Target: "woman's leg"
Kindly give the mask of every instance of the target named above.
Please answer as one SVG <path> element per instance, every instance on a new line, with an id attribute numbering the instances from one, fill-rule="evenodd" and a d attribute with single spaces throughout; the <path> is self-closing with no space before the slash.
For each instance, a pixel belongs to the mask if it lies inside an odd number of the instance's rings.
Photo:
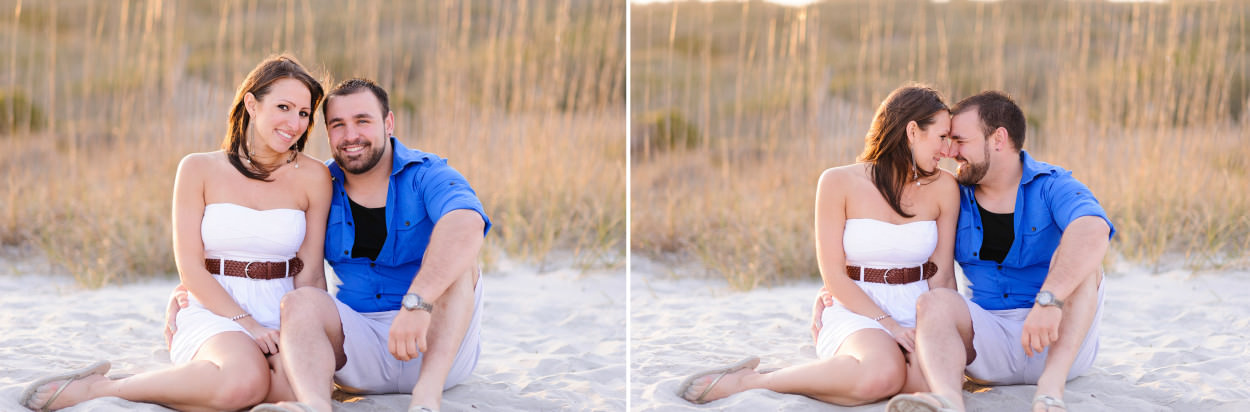
<path id="1" fill-rule="evenodd" d="M 241 332 L 226 332 L 214 336 L 204 343 L 190 362 L 163 370 L 148 372 L 117 380 L 112 380 L 98 375 L 72 382 L 51 405 L 49 409 L 61 409 L 95 398 L 113 396 L 137 402 L 157 403 L 174 409 L 187 411 L 210 410 L 237 410 L 260 403 L 269 391 L 270 373 L 268 364 L 251 337 Z M 40 405 L 58 389 L 59 381 L 42 387 L 32 403 Z"/>
<path id="2" fill-rule="evenodd" d="M 747 390 L 761 388 L 783 393 L 800 394 L 830 403 L 847 406 L 861 405 L 878 401 L 898 393 L 906 380 L 906 366 L 902 352 L 893 338 L 885 332 L 877 329 L 865 329 L 850 335 L 833 357 L 802 365 L 785 368 L 766 374 L 761 374 L 753 370 L 745 370 L 724 376 L 705 399 L 718 399 Z M 711 381 L 710 377 L 697 382 L 691 387 L 691 391 L 702 392 Z"/>

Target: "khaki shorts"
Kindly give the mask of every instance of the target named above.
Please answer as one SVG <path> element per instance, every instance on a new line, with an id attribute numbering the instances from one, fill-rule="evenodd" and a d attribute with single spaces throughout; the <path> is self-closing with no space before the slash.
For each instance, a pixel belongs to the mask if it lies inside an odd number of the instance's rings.
<path id="1" fill-rule="evenodd" d="M 382 312 L 358 313 L 345 304 L 335 299 L 344 333 L 343 349 L 347 359 L 343 367 L 334 373 L 335 382 L 346 391 L 362 394 L 410 393 L 419 377 L 424 354 L 408 362 L 399 361 L 389 352 L 388 345 L 390 325 L 398 310 Z M 480 330 L 480 320 L 483 304 L 483 284 L 480 274 L 475 289 L 475 306 L 473 316 L 444 385 L 444 390 L 459 384 L 471 375 L 477 364 L 481 349 Z"/>
<path id="2" fill-rule="evenodd" d="M 1044 369 L 1049 349 L 1031 357 L 1027 356 L 1021 344 L 1022 326 L 1031 308 L 999 310 L 985 310 L 965 297 L 971 316 L 974 333 L 973 344 L 977 354 L 975 359 L 965 370 L 968 377 L 979 383 L 990 385 L 1036 384 Z M 1066 380 L 1074 379 L 1088 370 L 1094 362 L 1099 346 L 1098 333 L 1103 306 L 1105 281 L 1099 284 L 1097 311 Z"/>

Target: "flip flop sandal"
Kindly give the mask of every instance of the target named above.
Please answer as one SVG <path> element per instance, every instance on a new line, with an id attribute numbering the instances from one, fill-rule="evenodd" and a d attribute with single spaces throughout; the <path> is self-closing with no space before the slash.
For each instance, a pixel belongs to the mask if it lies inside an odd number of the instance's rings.
<path id="1" fill-rule="evenodd" d="M 431 408 L 426 406 L 418 405 L 414 405 L 409 408 L 407 412 L 439 412 L 438 409 Z"/>
<path id="2" fill-rule="evenodd" d="M 704 399 L 721 379 L 727 375 L 745 369 L 755 369 L 759 364 L 760 358 L 752 356 L 726 367 L 703 371 L 690 376 L 679 386 L 678 396 L 690 402 L 697 404 L 703 404 L 711 401 Z M 692 399 L 688 397 L 689 390 L 697 379 L 712 375 L 718 375 L 696 398 Z"/>
<path id="3" fill-rule="evenodd" d="M 84 368 L 61 374 L 44 377 L 28 385 L 22 393 L 20 400 L 21 405 L 29 409 L 39 411 L 49 411 L 48 407 L 52 404 L 73 381 L 95 375 L 105 375 L 111 367 L 110 361 L 99 361 Z M 60 381 L 65 381 L 51 397 L 40 406 L 30 405 L 40 388 L 48 384 Z"/>
<path id="4" fill-rule="evenodd" d="M 1066 404 L 1061 400 L 1048 395 L 1041 395 L 1034 398 L 1032 403 L 1032 407 L 1036 407 L 1040 403 L 1044 405 L 1048 411 L 1053 407 L 1057 407 L 1067 411 Z"/>
<path id="5" fill-rule="evenodd" d="M 887 403 L 886 412 L 951 412 L 955 411 L 954 405 L 947 399 L 935 393 L 918 393 L 916 394 L 904 394 L 895 396 Z M 938 401 L 936 405 L 932 402 L 934 400 Z"/>

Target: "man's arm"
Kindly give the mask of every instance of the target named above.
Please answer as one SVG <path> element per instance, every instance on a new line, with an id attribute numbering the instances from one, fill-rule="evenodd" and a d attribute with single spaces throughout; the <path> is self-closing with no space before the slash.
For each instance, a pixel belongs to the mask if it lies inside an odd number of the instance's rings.
<path id="1" fill-rule="evenodd" d="M 468 272 L 476 263 L 480 249 L 484 242 L 485 221 L 477 211 L 469 209 L 456 209 L 441 217 L 434 227 L 420 268 L 408 291 L 431 303 L 436 302 L 458 277 Z M 391 326 L 388 347 L 397 360 L 406 361 L 414 358 L 427 349 L 426 339 L 431 317 L 431 313 L 421 310 L 400 309 Z"/>
<path id="2" fill-rule="evenodd" d="M 1098 216 L 1082 216 L 1072 221 L 1064 232 L 1052 260 L 1047 277 L 1041 289 L 1052 292 L 1057 299 L 1065 300 L 1080 283 L 1100 272 L 1100 266 L 1109 247 L 1110 228 L 1104 219 Z"/>
<path id="3" fill-rule="evenodd" d="M 1047 277 L 1041 289 L 1052 293 L 1059 300 L 1066 300 L 1079 285 L 1100 273 L 1099 267 L 1109 246 L 1110 227 L 1101 216 L 1082 216 L 1072 221 L 1062 235 L 1060 243 L 1053 256 Z M 1026 318 L 1021 335 L 1021 343 L 1027 354 L 1039 353 L 1059 339 L 1059 329 L 1063 316 L 1062 308 L 1051 306 L 1044 307 L 1035 305 Z"/>

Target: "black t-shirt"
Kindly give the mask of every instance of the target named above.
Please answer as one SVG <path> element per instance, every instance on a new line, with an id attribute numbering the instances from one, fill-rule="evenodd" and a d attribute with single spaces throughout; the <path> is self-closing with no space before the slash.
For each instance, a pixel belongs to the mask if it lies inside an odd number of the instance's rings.
<path id="1" fill-rule="evenodd" d="M 979 254 L 980 260 L 995 261 L 1001 264 L 1009 252 L 1014 241 L 1014 213 L 999 214 L 988 211 L 977 204 L 983 228 L 983 241 Z"/>
<path id="2" fill-rule="evenodd" d="M 372 260 L 376 260 L 387 238 L 386 217 L 386 207 L 374 208 L 367 208 L 356 203 L 349 198 L 355 229 L 355 240 L 352 251 L 352 258 L 367 257 Z"/>

